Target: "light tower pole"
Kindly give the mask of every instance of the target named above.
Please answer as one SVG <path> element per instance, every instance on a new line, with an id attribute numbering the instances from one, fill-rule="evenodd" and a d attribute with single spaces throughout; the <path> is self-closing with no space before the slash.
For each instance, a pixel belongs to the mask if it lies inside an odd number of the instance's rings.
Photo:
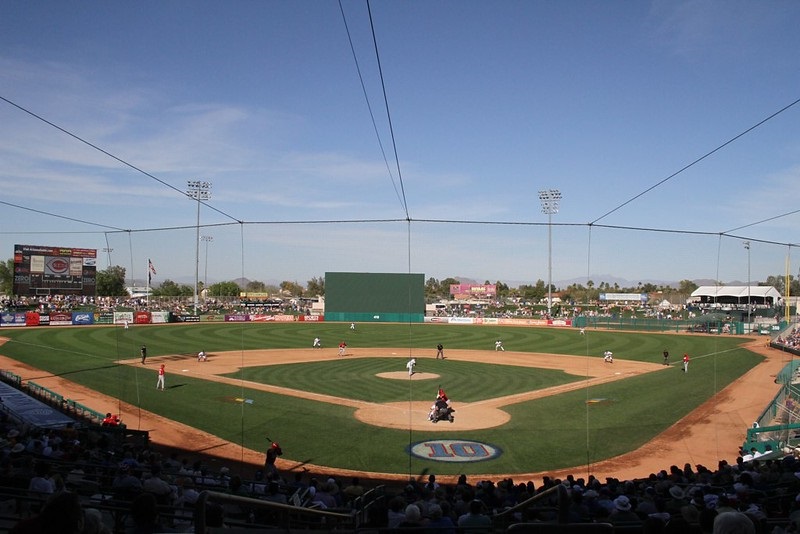
<path id="1" fill-rule="evenodd" d="M 542 207 L 542 212 L 548 215 L 548 286 L 547 309 L 547 317 L 551 318 L 552 295 L 551 297 L 552 281 L 552 215 L 558 213 L 559 207 L 559 203 L 562 198 L 561 192 L 555 189 L 539 190 L 539 197 Z"/>
<path id="2" fill-rule="evenodd" d="M 743 243 L 744 247 L 747 251 L 748 266 L 747 275 L 748 295 L 748 299 L 747 303 L 748 309 L 747 317 L 748 321 L 748 332 L 752 331 L 751 324 L 751 291 L 750 284 L 751 286 L 750 261 L 750 241 L 744 241 Z"/>
<path id="3" fill-rule="evenodd" d="M 107 247 L 102 249 L 102 251 L 107 253 L 107 268 L 110 268 L 111 258 L 111 253 L 115 249 Z"/>
<path id="4" fill-rule="evenodd" d="M 205 235 L 200 238 L 205 244 L 205 260 L 204 283 L 204 290 L 207 289 L 207 271 L 208 253 L 208 249 L 209 243 L 213 241 L 213 237 Z"/>
<path id="5" fill-rule="evenodd" d="M 199 268 L 200 218 L 200 209 L 201 201 L 208 201 L 211 197 L 210 189 L 213 183 L 206 181 L 187 181 L 187 195 L 197 201 L 197 213 L 196 236 L 195 242 L 196 246 L 195 276 L 194 291 L 194 314 L 197 315 L 198 301 Z"/>

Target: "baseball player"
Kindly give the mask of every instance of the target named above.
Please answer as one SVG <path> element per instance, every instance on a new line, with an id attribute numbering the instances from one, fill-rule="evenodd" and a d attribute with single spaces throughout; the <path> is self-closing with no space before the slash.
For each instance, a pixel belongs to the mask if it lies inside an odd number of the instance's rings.
<path id="1" fill-rule="evenodd" d="M 161 364 L 159 369 L 158 372 L 158 377 L 157 384 L 156 388 L 162 390 L 162 392 L 165 388 L 165 365 Z"/>

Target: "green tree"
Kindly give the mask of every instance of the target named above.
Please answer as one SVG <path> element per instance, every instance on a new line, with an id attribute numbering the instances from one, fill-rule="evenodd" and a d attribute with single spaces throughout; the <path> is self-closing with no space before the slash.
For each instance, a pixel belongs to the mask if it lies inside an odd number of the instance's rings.
<path id="1" fill-rule="evenodd" d="M 232 281 L 228 281 L 224 282 L 219 282 L 208 287 L 208 295 L 216 297 L 227 296 L 237 296 L 240 294 L 241 290 L 240 286 L 236 283 Z"/>
<path id="2" fill-rule="evenodd" d="M 250 292 L 258 292 L 262 293 L 267 292 L 267 287 L 265 283 L 260 281 L 249 281 L 245 287 L 245 291 Z"/>
<path id="3" fill-rule="evenodd" d="M 779 275 L 775 276 L 771 275 L 768 276 L 764 285 L 769 286 L 773 286 L 782 296 L 785 295 L 786 283 L 786 275 Z M 793 286 L 792 281 L 792 275 L 789 275 L 789 284 L 790 290 Z M 756 285 L 762 285 L 760 282 Z"/>
<path id="4" fill-rule="evenodd" d="M 13 291 L 14 268 L 13 263 L 13 258 L 10 258 L 6 261 L 0 263 L 0 294 L 5 295 L 11 295 Z"/>
<path id="5" fill-rule="evenodd" d="M 454 284 L 460 284 L 459 280 L 449 277 L 444 279 L 439 282 L 439 288 L 437 294 L 438 297 L 447 299 L 451 297 L 450 290 L 450 286 Z"/>
<path id="6" fill-rule="evenodd" d="M 96 272 L 96 294 L 99 296 L 126 296 L 129 294 L 125 286 L 126 268 L 119 266 L 109 266 L 107 269 Z"/>
<path id="7" fill-rule="evenodd" d="M 433 277 L 429 277 L 425 283 L 424 290 L 424 294 L 426 301 L 431 302 L 438 299 L 439 295 L 439 283 L 437 279 Z"/>
<path id="8" fill-rule="evenodd" d="M 495 282 L 497 296 L 498 300 L 507 298 L 509 295 L 509 286 L 499 280 Z"/>
<path id="9" fill-rule="evenodd" d="M 153 288 L 152 296 L 164 297 L 192 296 L 194 293 L 192 286 L 184 284 L 178 284 L 170 279 L 165 279 L 158 288 Z"/>
<path id="10" fill-rule="evenodd" d="M 547 291 L 546 285 L 543 280 L 539 279 L 535 285 L 521 285 L 519 288 L 521 296 L 527 301 L 535 303 L 546 297 Z"/>
<path id="11" fill-rule="evenodd" d="M 649 294 L 654 292 L 657 291 L 657 287 L 655 284 L 651 283 L 645 283 L 641 286 L 640 291 L 641 293 L 645 293 Z"/>
<path id="12" fill-rule="evenodd" d="M 280 283 L 280 288 L 282 292 L 287 293 L 292 296 L 303 296 L 303 288 L 296 282 L 288 281 L 284 281 Z"/>
<path id="13" fill-rule="evenodd" d="M 678 292 L 687 296 L 691 295 L 699 286 L 697 284 L 690 280 L 685 279 L 680 281 L 678 288 Z"/>
<path id="14" fill-rule="evenodd" d="M 314 277 L 307 282 L 306 291 L 307 296 L 324 296 L 325 292 L 325 282 L 324 277 Z"/>

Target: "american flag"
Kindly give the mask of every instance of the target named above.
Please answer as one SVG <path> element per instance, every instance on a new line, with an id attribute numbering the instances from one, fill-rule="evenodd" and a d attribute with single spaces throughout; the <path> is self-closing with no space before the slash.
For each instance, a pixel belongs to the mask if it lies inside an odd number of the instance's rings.
<path id="1" fill-rule="evenodd" d="M 156 270 L 151 260 L 149 258 L 148 260 L 148 284 L 150 283 L 153 275 L 156 275 Z"/>

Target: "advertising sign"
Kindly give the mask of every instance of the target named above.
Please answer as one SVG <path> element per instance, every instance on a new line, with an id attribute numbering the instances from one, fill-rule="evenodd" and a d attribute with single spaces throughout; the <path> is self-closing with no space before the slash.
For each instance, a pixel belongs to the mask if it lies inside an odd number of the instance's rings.
<path id="1" fill-rule="evenodd" d="M 169 317 L 170 313 L 166 311 L 158 311 L 154 312 L 151 312 L 151 316 L 150 318 L 152 323 L 156 324 L 156 323 L 160 324 L 169 322 Z"/>
<path id="2" fill-rule="evenodd" d="M 72 324 L 77 325 L 89 325 L 93 324 L 94 320 L 94 314 L 90 312 L 72 312 Z"/>
<path id="3" fill-rule="evenodd" d="M 114 324 L 123 324 L 127 323 L 129 324 L 133 323 L 133 312 L 127 311 L 120 312 L 114 312 Z"/>
<path id="4" fill-rule="evenodd" d="M 95 312 L 94 320 L 95 324 L 114 324 L 114 312 Z"/>
<path id="5" fill-rule="evenodd" d="M 71 313 L 56 312 L 50 314 L 50 325 L 59 326 L 65 326 L 72 325 L 72 317 Z"/>
<path id="6" fill-rule="evenodd" d="M 0 326 L 3 327 L 26 326 L 26 312 L 2 312 L 0 315 Z"/>

